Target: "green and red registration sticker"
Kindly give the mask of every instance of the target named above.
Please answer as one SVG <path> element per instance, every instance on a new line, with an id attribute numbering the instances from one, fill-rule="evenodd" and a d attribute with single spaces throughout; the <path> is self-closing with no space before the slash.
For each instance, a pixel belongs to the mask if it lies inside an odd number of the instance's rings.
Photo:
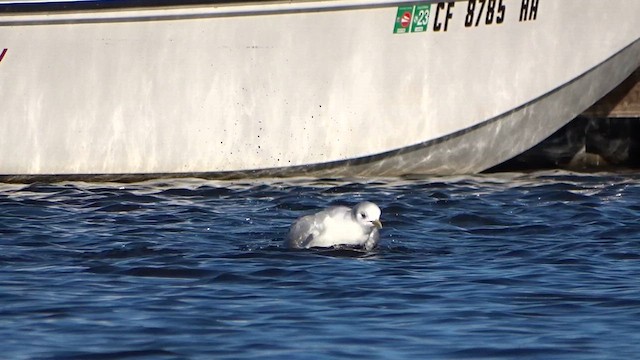
<path id="1" fill-rule="evenodd" d="M 427 31 L 431 4 L 426 4 L 424 5 L 402 6 L 398 7 L 394 28 L 394 33 L 398 34 L 423 32 Z"/>

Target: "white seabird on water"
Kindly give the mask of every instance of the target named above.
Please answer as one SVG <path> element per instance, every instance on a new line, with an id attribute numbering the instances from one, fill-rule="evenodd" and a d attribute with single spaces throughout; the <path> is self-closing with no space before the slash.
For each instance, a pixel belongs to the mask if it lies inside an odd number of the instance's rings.
<path id="1" fill-rule="evenodd" d="M 351 209 L 345 206 L 333 206 L 314 214 L 300 217 L 292 224 L 285 243 L 289 248 L 304 249 L 316 247 L 325 248 L 338 246 L 361 247 L 368 251 L 374 249 L 379 240 L 379 229 L 383 228 L 380 220 L 381 210 L 377 205 L 371 202 L 361 202 Z"/>

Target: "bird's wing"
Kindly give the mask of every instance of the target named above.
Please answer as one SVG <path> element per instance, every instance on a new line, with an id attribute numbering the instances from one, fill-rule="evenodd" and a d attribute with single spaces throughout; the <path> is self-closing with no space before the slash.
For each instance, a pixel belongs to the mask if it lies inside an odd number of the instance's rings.
<path id="1" fill-rule="evenodd" d="M 332 206 L 323 211 L 319 213 L 319 215 L 321 214 L 338 219 L 344 219 L 349 217 L 351 213 L 351 209 L 345 206 Z"/>
<path id="2" fill-rule="evenodd" d="M 305 248 L 313 239 L 318 234 L 318 230 L 316 227 L 313 215 L 309 215 L 302 217 L 295 221 L 290 230 L 288 236 L 288 243 L 289 247 L 296 248 Z"/>

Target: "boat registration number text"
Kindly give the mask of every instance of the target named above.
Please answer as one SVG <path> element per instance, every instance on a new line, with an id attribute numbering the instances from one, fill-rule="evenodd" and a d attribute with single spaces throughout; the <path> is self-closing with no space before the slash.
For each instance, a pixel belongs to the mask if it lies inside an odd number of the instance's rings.
<path id="1" fill-rule="evenodd" d="M 410 6 L 398 6 L 393 32 L 397 34 L 426 32 L 429 28 L 430 19 L 433 32 L 447 31 L 450 24 L 458 20 L 453 16 L 457 1 L 444 1 L 433 4 L 422 4 Z M 471 28 L 480 26 L 499 25 L 504 22 L 507 11 L 514 7 L 509 0 L 467 0 L 465 12 L 459 21 L 463 23 L 465 28 Z M 537 19 L 540 0 L 520 0 L 519 8 L 515 7 L 519 13 L 518 22 L 534 21 Z"/>

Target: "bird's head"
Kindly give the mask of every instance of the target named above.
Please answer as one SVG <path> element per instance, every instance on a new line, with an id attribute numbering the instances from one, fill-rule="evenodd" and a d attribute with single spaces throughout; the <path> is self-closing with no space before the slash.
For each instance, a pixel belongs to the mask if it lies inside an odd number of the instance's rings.
<path id="1" fill-rule="evenodd" d="M 362 224 L 366 226 L 373 227 L 380 229 L 382 228 L 382 224 L 380 220 L 381 212 L 380 208 L 375 204 L 371 202 L 362 202 L 353 207 L 352 213 L 356 220 Z"/>

